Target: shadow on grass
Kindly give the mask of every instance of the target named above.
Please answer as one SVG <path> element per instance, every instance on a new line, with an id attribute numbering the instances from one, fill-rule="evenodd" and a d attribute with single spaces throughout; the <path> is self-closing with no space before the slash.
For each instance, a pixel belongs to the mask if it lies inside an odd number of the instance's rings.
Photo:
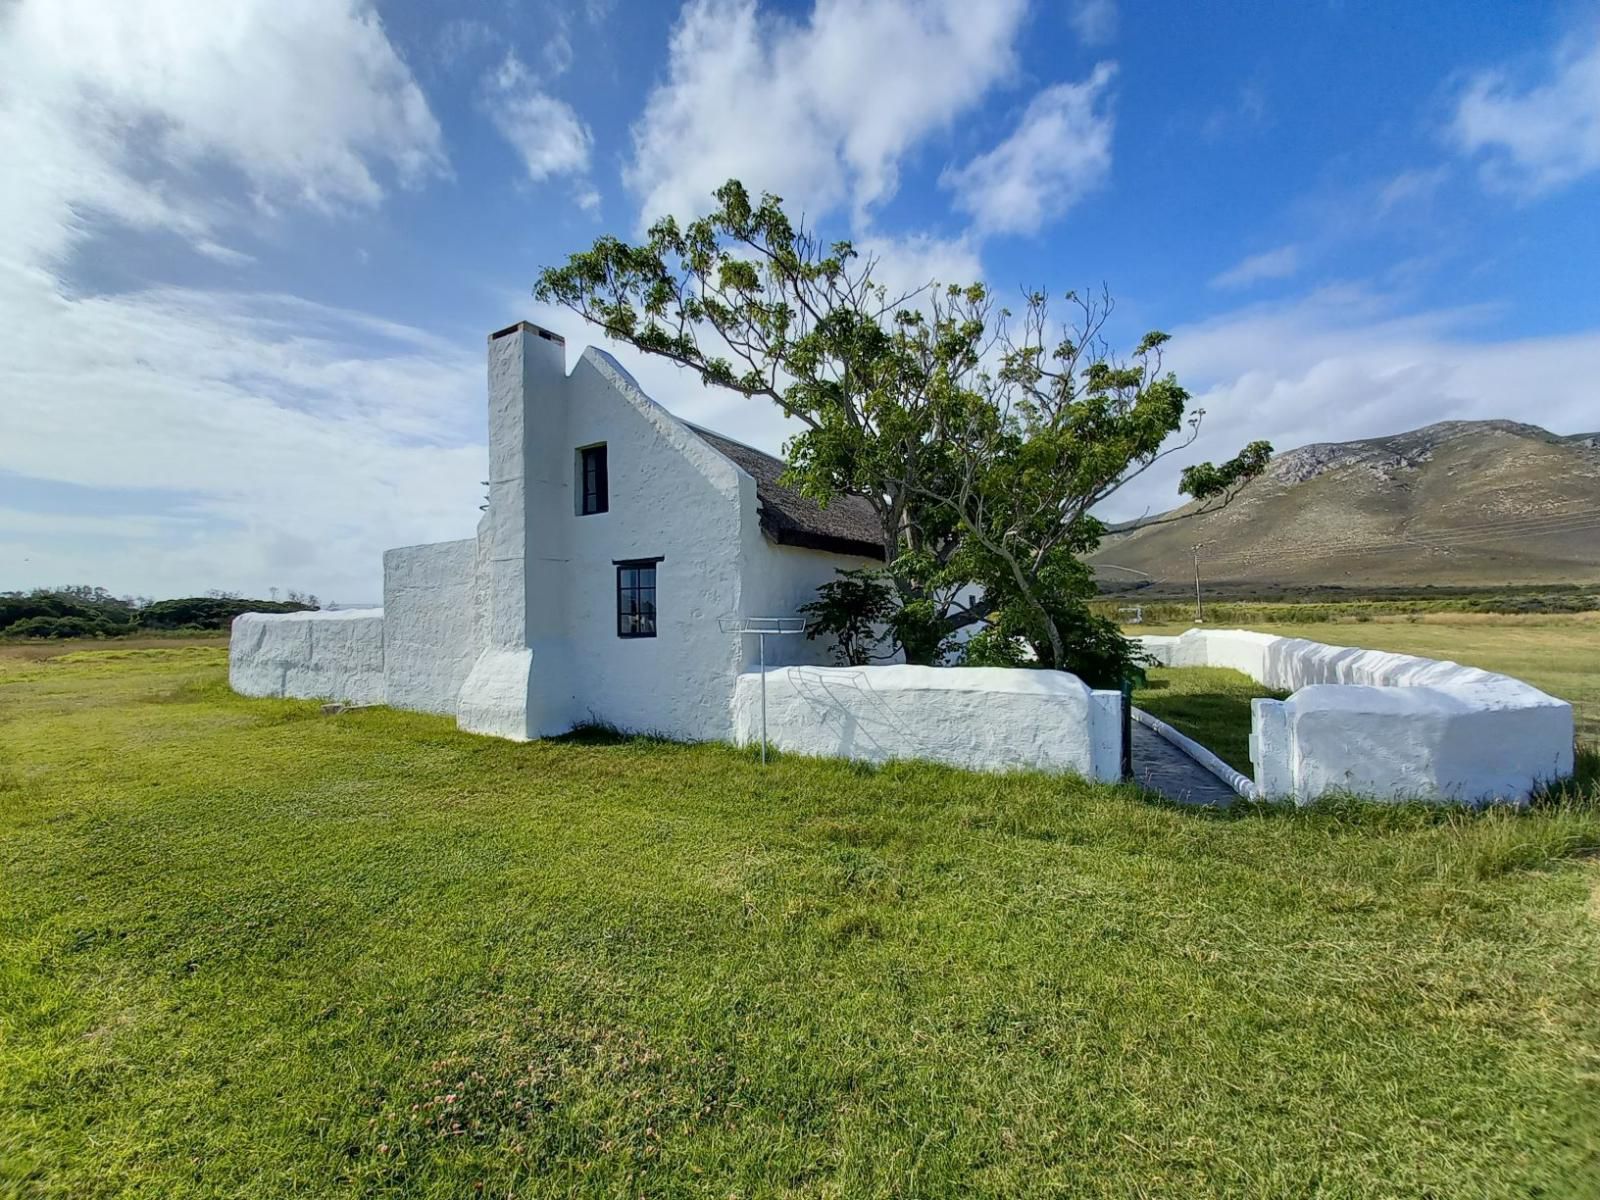
<path id="1" fill-rule="evenodd" d="M 542 739 L 552 744 L 591 747 L 629 747 L 636 748 L 651 747 L 685 749 L 692 744 L 658 731 L 628 731 L 606 721 L 592 720 L 575 726 L 566 733 Z"/>

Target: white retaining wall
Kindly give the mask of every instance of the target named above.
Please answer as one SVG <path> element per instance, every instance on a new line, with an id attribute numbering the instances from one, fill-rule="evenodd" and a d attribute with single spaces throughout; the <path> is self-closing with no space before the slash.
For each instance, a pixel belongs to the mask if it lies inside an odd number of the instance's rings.
<path id="1" fill-rule="evenodd" d="M 1115 780 L 1120 776 L 1120 692 L 1091 690 L 1075 677 L 1061 672 L 988 668 L 944 668 L 898 665 L 869 667 L 781 667 L 766 671 L 768 744 L 795 753 L 879 762 L 913 758 L 984 771 L 1033 770 L 1076 773 L 1090 779 Z M 742 746 L 759 742 L 761 734 L 760 672 L 740 674 L 734 701 L 735 740 Z"/>
<path id="2" fill-rule="evenodd" d="M 1572 773 L 1574 721 L 1570 705 L 1513 678 L 1449 662 L 1236 630 L 1191 630 L 1179 637 L 1143 637 L 1139 643 L 1159 664 L 1176 667 L 1209 666 L 1237 669 L 1269 688 L 1293 692 L 1286 701 L 1259 699 L 1252 702 L 1251 754 L 1258 794 L 1309 802 L 1329 792 L 1348 792 L 1377 798 L 1441 800 L 1471 803 L 1526 802 L 1539 786 Z"/>
<path id="3" fill-rule="evenodd" d="M 354 704 L 375 704 L 385 702 L 383 609 L 360 609 L 339 611 L 274 614 L 245 613 L 232 623 L 229 656 L 230 687 L 244 696 L 334 700 Z"/>

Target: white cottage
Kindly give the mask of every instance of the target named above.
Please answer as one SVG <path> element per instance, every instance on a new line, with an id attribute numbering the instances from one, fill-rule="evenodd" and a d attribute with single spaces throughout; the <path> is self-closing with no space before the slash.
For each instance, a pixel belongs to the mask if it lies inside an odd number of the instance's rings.
<path id="1" fill-rule="evenodd" d="M 755 654 L 753 640 L 723 630 L 723 618 L 795 614 L 837 570 L 882 563 L 879 523 L 865 500 L 845 496 L 824 508 L 779 482 L 783 461 L 680 420 L 649 398 L 610 354 L 589 347 L 568 374 L 563 338 L 524 321 L 489 337 L 489 496 L 476 538 L 386 551 L 383 609 L 325 614 L 247 615 L 235 623 L 230 660 L 231 685 L 242 694 L 328 698 L 454 715 L 463 729 L 519 740 L 547 736 L 593 721 L 688 739 L 733 739 L 736 682 Z M 769 663 L 824 664 L 831 660 L 830 644 L 789 636 L 768 642 Z"/>
<path id="2" fill-rule="evenodd" d="M 568 374 L 562 337 L 523 322 L 489 337 L 489 496 L 475 538 L 387 551 L 382 610 L 240 616 L 232 629 L 229 681 L 243 695 L 338 699 L 453 715 L 464 730 L 521 740 L 557 734 L 591 721 L 686 739 L 749 742 L 766 732 L 781 750 L 875 761 L 919 758 L 986 770 L 1027 768 L 1117 779 L 1122 747 L 1123 698 L 1060 672 L 894 666 L 830 668 L 831 645 L 794 636 L 772 640 L 766 676 L 754 672 L 752 641 L 724 628 L 727 618 L 793 616 L 838 569 L 869 566 L 882 560 L 879 521 L 865 500 L 845 496 L 824 509 L 780 482 L 784 462 L 676 418 L 651 400 L 610 355 L 591 347 Z M 1197 630 L 1178 638 L 1144 638 L 1145 649 L 1165 664 L 1238 668 L 1270 687 L 1299 689 L 1286 701 L 1255 701 L 1251 740 L 1255 794 L 1309 801 L 1331 790 L 1398 799 L 1525 800 L 1542 784 L 1572 771 L 1572 708 L 1518 681 L 1456 665 L 1233 631 Z"/>

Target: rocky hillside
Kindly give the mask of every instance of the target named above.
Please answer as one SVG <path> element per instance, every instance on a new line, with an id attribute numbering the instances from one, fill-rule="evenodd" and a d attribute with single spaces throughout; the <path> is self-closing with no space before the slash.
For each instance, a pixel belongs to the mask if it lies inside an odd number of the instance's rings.
<path id="1" fill-rule="evenodd" d="M 1192 547 L 1199 542 L 1203 577 L 1215 583 L 1322 585 L 1497 585 L 1600 580 L 1600 433 L 1560 436 L 1528 424 L 1499 420 L 1442 423 L 1391 436 L 1344 443 L 1315 444 L 1283 453 L 1225 509 L 1108 537 L 1093 559 L 1106 583 L 1148 578 L 1172 583 L 1193 579 Z"/>

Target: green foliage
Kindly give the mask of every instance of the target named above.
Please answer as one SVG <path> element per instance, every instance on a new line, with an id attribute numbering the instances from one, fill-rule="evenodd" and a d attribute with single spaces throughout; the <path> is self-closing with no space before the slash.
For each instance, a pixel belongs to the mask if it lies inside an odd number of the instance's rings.
<path id="1" fill-rule="evenodd" d="M 140 610 L 138 623 L 141 628 L 155 630 L 194 629 L 227 629 L 236 617 L 247 612 L 282 613 L 311 610 L 315 605 L 292 601 L 277 602 L 226 597 L 208 596 L 155 601 Z"/>
<path id="2" fill-rule="evenodd" d="M 1187 392 L 1160 365 L 1166 333 L 1147 333 L 1125 363 L 1113 356 L 1100 334 L 1111 308 L 1109 298 L 1066 297 L 1077 318 L 1057 334 L 1043 294 L 1032 294 L 1015 322 L 982 285 L 938 284 L 894 294 L 874 280 L 875 263 L 846 242 L 824 245 L 788 219 L 777 196 L 752 197 L 732 179 L 716 191 L 717 209 L 685 226 L 668 217 L 653 226 L 640 246 L 608 236 L 539 275 L 537 298 L 570 308 L 617 339 L 695 371 L 704 382 L 771 401 L 802 426 L 786 447 L 792 483 L 823 504 L 843 492 L 864 496 L 876 511 L 901 613 L 892 624 L 910 662 L 935 662 L 949 633 L 990 616 L 991 604 L 956 605 L 967 584 L 982 583 L 986 597 L 1000 580 L 1029 616 L 1008 618 L 1048 651 L 1050 664 L 1098 655 L 1107 637 L 1054 589 L 1064 561 L 1093 549 L 1103 529 L 1089 511 L 1172 449 L 1163 446 L 1180 429 L 1198 430 Z M 1190 466 L 1183 484 L 1196 499 L 1221 502 L 1263 466 L 1271 448 L 1257 441 L 1228 463 Z M 1096 644 L 1069 654 L 1057 613 Z"/>
<path id="3" fill-rule="evenodd" d="M 968 639 L 961 648 L 961 665 L 971 667 L 1023 668 L 1036 665 L 1036 660 L 1032 658 L 1026 641 L 1020 637 L 1003 633 L 997 626 L 987 626 Z"/>
<path id="4" fill-rule="evenodd" d="M 1341 807 L 1198 812 L 1149 803 L 1131 789 L 1024 773 L 993 777 L 906 763 L 875 769 L 781 755 L 765 770 L 740 750 L 604 738 L 519 745 L 460 733 L 449 718 L 371 708 L 324 718 L 316 702 L 250 701 L 227 692 L 225 650 L 94 651 L 44 663 L 0 647 L 0 1193 L 22 1197 L 683 1196 L 1591 1197 L 1600 1133 L 1593 846 L 1600 842 L 1600 810 L 1580 796 L 1517 814 Z"/>
<path id="5" fill-rule="evenodd" d="M 822 584 L 818 589 L 818 599 L 801 606 L 799 611 L 807 616 L 807 639 L 824 637 L 833 639 L 835 657 L 840 665 L 864 665 L 876 658 L 886 658 L 890 654 L 880 652 L 888 625 L 897 615 L 892 584 L 882 572 L 864 569 L 835 571 L 839 578 Z"/>
<path id="6" fill-rule="evenodd" d="M 1050 601 L 1053 624 L 1060 634 L 1065 656 L 1056 660 L 1053 647 L 1034 621 L 1030 607 L 1011 604 L 1000 609 L 989 629 L 969 640 L 962 661 L 967 666 L 1026 666 L 1067 671 L 1093 688 L 1115 688 L 1141 670 L 1146 660 L 1112 620 L 1094 615 L 1080 600 Z"/>
<path id="7" fill-rule="evenodd" d="M 118 599 L 102 588 L 75 586 L 58 588 L 41 588 L 26 592 L 0 593 L 0 635 L 21 636 L 55 636 L 49 633 L 33 632 L 54 627 L 38 623 L 66 618 L 86 622 L 93 632 L 114 632 L 119 627 L 132 627 L 137 606 L 131 598 Z M 25 630 L 16 628 L 31 621 Z"/>
<path id="8" fill-rule="evenodd" d="M 979 646 L 978 654 L 1003 658 L 1011 653 L 1005 646 L 1027 647 L 1026 665 L 1071 672 L 1094 688 L 1114 688 L 1140 667 L 1143 659 L 1114 619 L 1093 612 L 1087 601 L 1095 592 L 1091 572 L 1084 562 L 1067 548 L 1059 547 L 1046 557 L 1038 574 L 1038 601 L 1020 588 L 1004 562 L 974 546 L 968 558 L 974 578 L 981 580 L 992 613 L 989 621 L 995 637 Z M 969 665 L 1002 665 L 1001 661 L 974 663 L 970 645 L 963 660 Z"/>
<path id="9" fill-rule="evenodd" d="M 50 617 L 34 616 L 15 622 L 5 629 L 5 636 L 20 638 L 43 638 L 60 639 L 115 635 L 129 632 L 132 626 L 109 623 L 101 620 L 75 616 Z"/>
<path id="10" fill-rule="evenodd" d="M 103 588 L 69 587 L 0 594 L 0 638 L 121 637 L 146 631 L 217 630 L 227 629 L 234 618 L 245 612 L 302 612 L 315 607 L 314 597 L 284 601 L 252 600 L 220 594 L 150 602 L 113 596 Z"/>

